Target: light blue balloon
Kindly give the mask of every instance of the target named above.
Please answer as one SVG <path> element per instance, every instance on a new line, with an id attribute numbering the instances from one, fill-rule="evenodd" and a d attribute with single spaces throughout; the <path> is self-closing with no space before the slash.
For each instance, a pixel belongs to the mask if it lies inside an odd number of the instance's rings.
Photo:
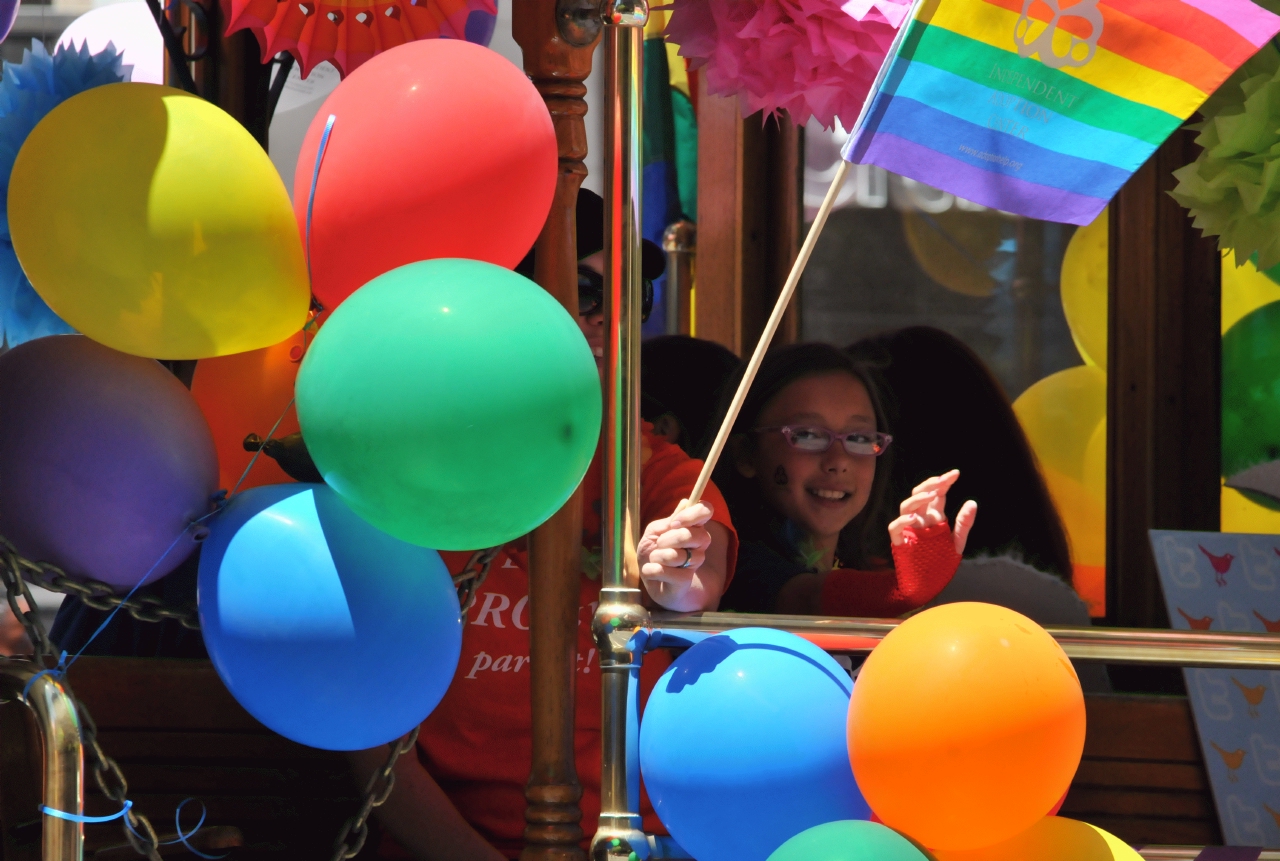
<path id="1" fill-rule="evenodd" d="M 254 488 L 236 496 L 211 523 L 199 564 L 199 614 L 207 650 L 223 682 L 243 707 L 271 730 L 302 744 L 330 750 L 365 750 L 399 738 L 426 718 L 442 698 L 453 677 L 461 651 L 462 621 L 456 591 L 438 552 L 399 541 L 362 521 L 324 484 L 289 484 Z"/>
<path id="2" fill-rule="evenodd" d="M 825 652 L 795 635 L 761 628 L 745 628 L 708 638 L 682 654 L 661 678 L 649 698 L 640 727 L 640 771 L 657 814 L 681 847 L 699 861 L 763 861 L 788 839 L 811 827 L 838 820 L 868 820 L 870 811 L 854 780 L 847 751 L 846 722 L 853 682 L 846 671 Z"/>

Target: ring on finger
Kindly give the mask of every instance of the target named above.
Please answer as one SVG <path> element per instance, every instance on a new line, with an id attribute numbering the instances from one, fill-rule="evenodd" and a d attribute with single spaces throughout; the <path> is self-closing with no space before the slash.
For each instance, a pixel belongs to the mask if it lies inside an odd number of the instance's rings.
<path id="1" fill-rule="evenodd" d="M 683 569 L 691 568 L 693 557 L 693 551 L 688 548 L 683 548 L 686 555 L 684 562 L 676 567 Z"/>

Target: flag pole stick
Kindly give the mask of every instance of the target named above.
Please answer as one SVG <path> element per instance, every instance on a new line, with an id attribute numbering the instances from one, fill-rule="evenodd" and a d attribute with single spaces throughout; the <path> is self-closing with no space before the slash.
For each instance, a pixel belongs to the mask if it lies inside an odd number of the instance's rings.
<path id="1" fill-rule="evenodd" d="M 846 177 L 850 164 L 842 158 L 838 170 L 811 226 L 752 355 L 741 381 L 716 436 L 690 497 L 691 506 L 700 500 L 726 444 L 730 433 L 769 345 L 779 326 Z"/>

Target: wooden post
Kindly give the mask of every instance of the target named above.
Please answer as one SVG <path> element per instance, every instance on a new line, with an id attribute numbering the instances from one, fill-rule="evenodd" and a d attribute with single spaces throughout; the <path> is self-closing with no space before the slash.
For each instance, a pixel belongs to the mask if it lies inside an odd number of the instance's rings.
<path id="1" fill-rule="evenodd" d="M 1202 238 L 1183 209 L 1166 194 L 1175 184 L 1171 172 L 1196 157 L 1191 132 L 1179 131 L 1132 177 L 1112 203 L 1110 227 L 1108 406 L 1107 605 L 1109 623 L 1127 627 L 1165 627 L 1169 625 L 1147 532 L 1151 528 L 1217 531 L 1220 527 L 1220 257 L 1214 240 Z"/>
<path id="2" fill-rule="evenodd" d="M 220 5 L 214 10 L 218 34 L 214 47 L 218 69 L 216 103 L 241 122 L 265 150 L 268 146 L 268 133 L 270 118 L 267 114 L 271 73 L 273 66 L 260 60 L 260 47 L 254 34 L 248 30 L 241 30 L 229 36 L 220 35 L 225 25 Z"/>
<path id="3" fill-rule="evenodd" d="M 533 533 L 530 543 L 530 681 L 532 688 L 532 769 L 526 789 L 527 809 L 523 861 L 564 861 L 583 858 L 580 800 L 582 793 L 574 762 L 574 686 L 577 658 L 579 582 L 581 566 L 582 498 L 580 489 L 555 516 Z M 564 13 L 555 0 L 514 0 L 512 33 L 523 51 L 524 67 L 548 105 L 556 131 L 560 157 L 558 182 L 552 208 L 537 244 L 535 280 L 576 315 L 577 309 L 576 198 L 587 171 L 583 161 L 587 153 L 585 81 L 591 69 L 592 49 L 599 32 L 598 18 L 590 20 L 591 8 L 580 9 L 576 30 L 571 16 L 568 28 L 584 46 L 571 45 L 560 32 Z"/>
<path id="4" fill-rule="evenodd" d="M 802 205 L 802 169 L 801 130 L 785 117 L 762 122 L 759 113 L 743 119 L 737 98 L 713 97 L 706 92 L 705 76 L 699 76 L 698 248 L 696 286 L 696 336 L 718 342 L 742 355 L 749 354 L 755 345 L 800 248 Z M 793 341 L 798 337 L 798 303 L 793 302 L 775 338 L 776 345 Z"/>
<path id="5" fill-rule="evenodd" d="M 240 31 L 228 37 L 223 35 L 225 22 L 221 0 L 198 0 L 200 8 L 198 14 L 185 4 L 173 3 L 166 14 L 171 26 L 180 32 L 179 40 L 188 57 L 197 57 L 187 64 L 199 95 L 222 108 L 244 125 L 265 150 L 268 144 L 267 133 L 270 120 L 267 113 L 271 66 L 260 62 L 259 47 L 255 36 L 249 31 Z M 167 84 L 181 88 L 173 57 L 166 51 Z"/>
<path id="6" fill-rule="evenodd" d="M 715 341 L 741 355 L 744 348 L 741 330 L 743 279 L 743 193 L 745 178 L 745 130 L 737 99 L 712 96 L 706 92 L 705 75 L 699 75 L 698 124 L 698 249 L 694 315 L 697 337 Z"/>

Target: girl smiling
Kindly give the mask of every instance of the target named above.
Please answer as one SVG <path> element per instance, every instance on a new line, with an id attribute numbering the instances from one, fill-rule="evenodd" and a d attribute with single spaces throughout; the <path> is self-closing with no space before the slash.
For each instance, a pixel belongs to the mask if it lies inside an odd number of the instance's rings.
<path id="1" fill-rule="evenodd" d="M 720 606 L 727 610 L 818 615 L 894 617 L 919 607 L 937 595 L 953 577 L 978 509 L 971 500 L 958 511 L 954 534 L 945 514 L 946 494 L 960 474 L 956 470 L 921 482 L 898 508 L 898 515 L 889 523 L 884 497 L 892 448 L 873 383 L 856 362 L 834 346 L 814 343 L 788 346 L 772 351 L 765 359 L 734 426 L 727 454 L 714 476 L 727 501 L 741 541 L 735 577 Z M 737 379 L 725 386 L 731 393 Z"/>

